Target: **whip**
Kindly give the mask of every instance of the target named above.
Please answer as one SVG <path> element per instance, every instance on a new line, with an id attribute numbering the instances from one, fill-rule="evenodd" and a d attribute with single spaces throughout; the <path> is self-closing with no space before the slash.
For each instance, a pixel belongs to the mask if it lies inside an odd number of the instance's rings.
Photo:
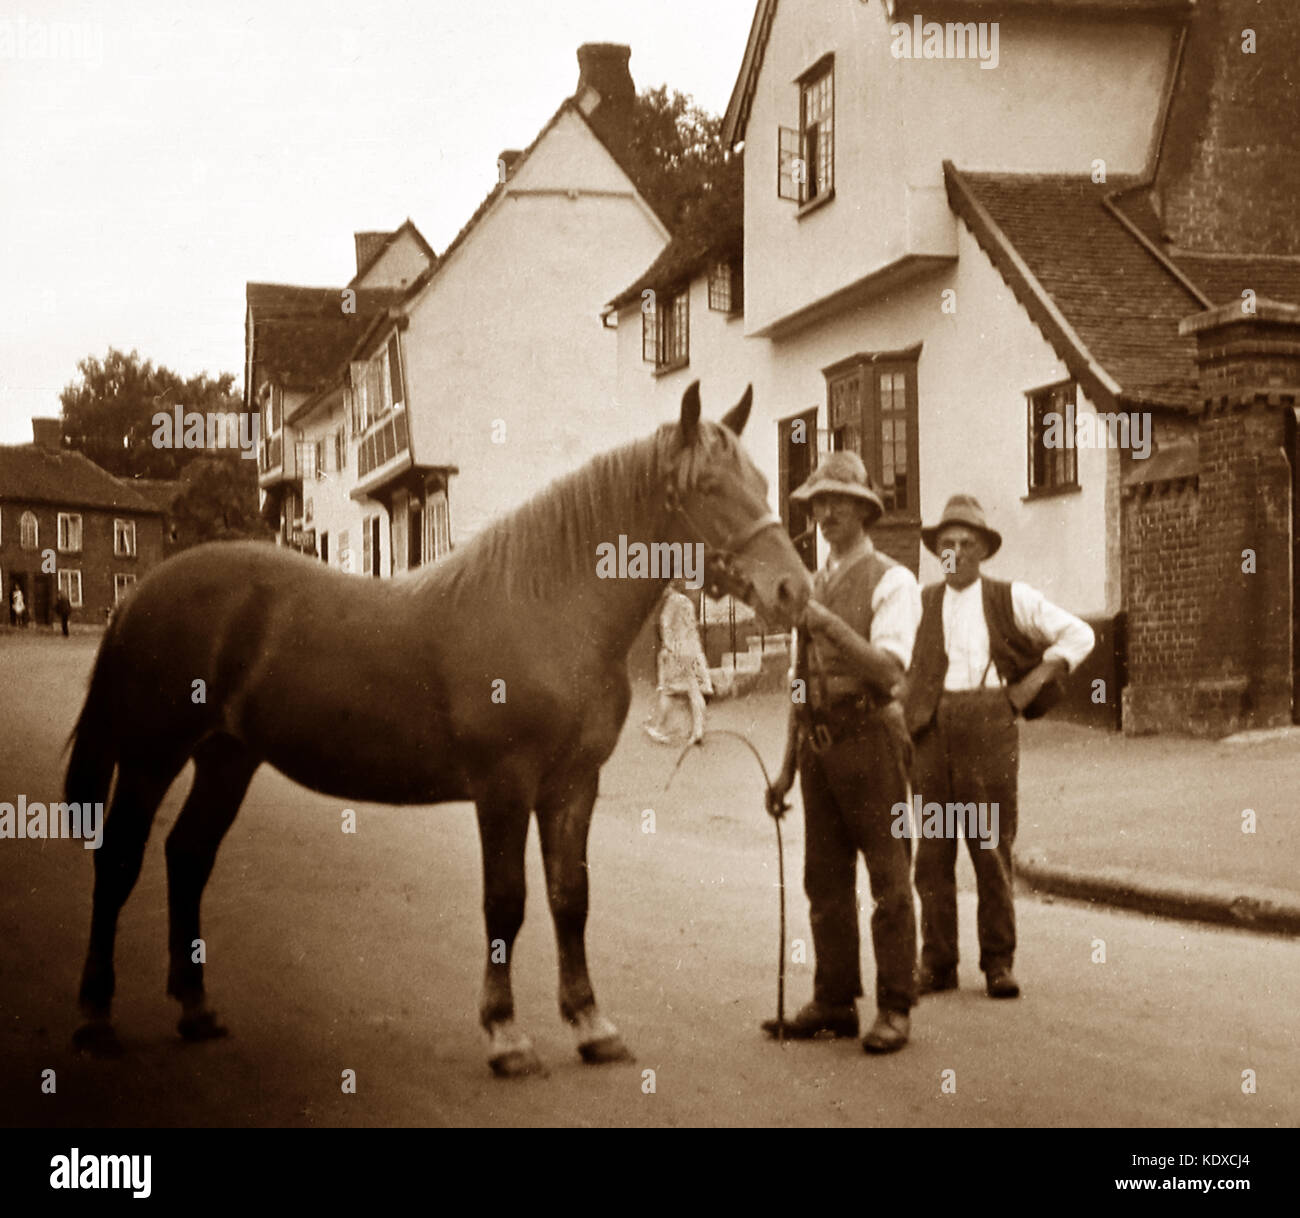
<path id="1" fill-rule="evenodd" d="M 778 1042 L 784 1047 L 784 1007 L 785 985 L 786 929 L 786 912 L 783 843 L 780 817 L 772 817 L 775 825 L 778 855 L 779 921 L 779 952 L 777 1008 Z M 747 735 L 730 729 L 709 729 L 702 734 L 701 743 L 712 737 L 731 737 L 743 743 L 754 757 L 762 773 L 765 785 L 765 793 L 773 789 L 767 769 L 757 749 Z M 666 792 L 688 754 L 696 745 L 689 742 L 682 750 L 664 787 Z"/>

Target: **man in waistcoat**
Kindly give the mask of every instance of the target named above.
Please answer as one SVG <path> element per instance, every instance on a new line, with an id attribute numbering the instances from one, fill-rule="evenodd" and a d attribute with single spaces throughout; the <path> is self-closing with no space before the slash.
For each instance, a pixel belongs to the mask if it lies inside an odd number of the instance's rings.
<path id="1" fill-rule="evenodd" d="M 905 704 L 908 727 L 914 737 L 913 790 L 922 805 L 980 806 L 979 823 L 994 830 L 984 839 L 964 833 L 976 876 L 980 965 L 991 998 L 1016 998 L 1021 991 L 1012 971 L 1016 943 L 1011 851 L 1017 830 L 1019 737 L 1017 714 L 1036 719 L 1060 698 L 1060 680 L 1086 658 L 1096 643 L 1092 628 L 1020 581 L 1007 582 L 980 576 L 980 565 L 1000 549 L 1001 535 L 987 524 L 980 504 L 970 495 L 953 495 L 938 524 L 921 530 L 923 544 L 943 562 L 945 581 L 926 586 L 922 594 L 923 611 L 909 670 Z M 918 973 L 918 994 L 956 989 L 958 956 L 955 870 L 957 847 L 954 835 L 926 836 L 918 830 L 916 884 L 921 900 L 923 945 Z"/>
<path id="2" fill-rule="evenodd" d="M 876 969 L 876 1019 L 862 1042 L 866 1052 L 885 1053 L 903 1048 L 910 1034 L 910 1010 L 915 1002 L 916 925 L 910 874 L 910 841 L 892 833 L 891 806 L 905 798 L 910 744 L 896 691 L 907 669 L 920 614 L 920 589 L 911 571 L 875 550 L 867 532 L 884 511 L 861 459 L 851 452 L 832 453 L 791 497 L 808 502 L 831 553 L 818 575 L 798 638 L 792 712 L 784 762 L 768 796 L 768 811 L 779 818 L 798 769 L 805 815 L 805 881 L 815 953 L 814 997 L 784 1027 L 792 1038 L 856 1036 L 860 1030 L 855 1001 L 862 993 L 856 883 L 858 852 L 865 856 L 874 906 L 871 923 Z M 775 1020 L 763 1024 L 768 1034 L 778 1034 Z"/>

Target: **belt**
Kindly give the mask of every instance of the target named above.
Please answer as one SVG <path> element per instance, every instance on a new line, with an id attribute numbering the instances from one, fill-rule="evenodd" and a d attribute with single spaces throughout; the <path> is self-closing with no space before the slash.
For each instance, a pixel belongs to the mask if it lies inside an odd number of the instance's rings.
<path id="1" fill-rule="evenodd" d="M 855 727 L 864 726 L 867 722 L 884 718 L 892 708 L 901 717 L 902 705 L 893 699 L 883 699 L 869 693 L 861 692 L 854 696 L 835 698 L 823 703 L 810 703 L 807 708 L 807 739 L 814 753 L 823 754 L 836 743 L 851 736 Z"/>

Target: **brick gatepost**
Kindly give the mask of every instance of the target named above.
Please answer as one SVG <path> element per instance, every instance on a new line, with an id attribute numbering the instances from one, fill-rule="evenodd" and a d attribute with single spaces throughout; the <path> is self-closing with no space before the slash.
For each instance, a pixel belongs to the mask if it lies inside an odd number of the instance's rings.
<path id="1" fill-rule="evenodd" d="M 1250 313 L 1243 302 L 1233 302 L 1187 318 L 1180 324 L 1180 334 L 1195 336 L 1203 403 L 1198 425 L 1197 548 L 1191 553 L 1199 583 L 1199 623 L 1184 730 L 1217 737 L 1242 729 L 1285 725 L 1292 723 L 1294 605 L 1292 563 L 1296 445 L 1296 409 L 1300 401 L 1300 307 L 1259 299 Z"/>

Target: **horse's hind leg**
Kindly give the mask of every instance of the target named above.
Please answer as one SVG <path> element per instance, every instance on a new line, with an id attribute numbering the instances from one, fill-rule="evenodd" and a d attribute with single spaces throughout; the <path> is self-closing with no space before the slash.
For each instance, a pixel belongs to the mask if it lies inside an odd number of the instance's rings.
<path id="1" fill-rule="evenodd" d="M 484 906 L 488 952 L 479 1018 L 489 1037 L 489 1065 L 498 1076 L 512 1077 L 545 1072 L 527 1036 L 515 1026 L 510 970 L 514 943 L 524 918 L 526 888 L 524 859 L 530 810 L 519 798 L 505 797 L 478 800 L 477 810 L 483 858 Z"/>
<path id="2" fill-rule="evenodd" d="M 90 940 L 79 991 L 79 1004 L 85 1022 L 74 1032 L 74 1044 L 95 1054 L 112 1055 L 122 1051 L 111 1023 L 111 1005 L 115 990 L 114 949 L 119 914 L 138 877 L 147 840 L 157 808 L 180 766 L 160 770 L 156 766 L 123 760 L 119 766 L 116 788 L 104 823 L 102 840 L 94 858 L 95 877 Z"/>
<path id="3" fill-rule="evenodd" d="M 598 770 L 592 769 L 538 804 L 538 823 L 550 905 L 556 933 L 560 978 L 559 1004 L 563 1018 L 573 1027 L 582 1060 L 590 1064 L 633 1060 L 615 1025 L 598 1011 L 587 969 L 585 949 L 585 929 L 588 911 L 587 838 L 598 785 Z"/>
<path id="4" fill-rule="evenodd" d="M 186 1040 L 204 1040 L 226 1035 L 227 1029 L 221 1026 L 206 1005 L 202 962 L 193 958 L 199 954 L 201 896 L 213 867 L 219 845 L 235 817 L 259 762 L 241 743 L 226 735 L 208 738 L 196 751 L 194 784 L 166 843 L 169 907 L 169 942 L 170 964 L 166 991 L 180 1002 L 183 1010 L 177 1029 Z"/>

